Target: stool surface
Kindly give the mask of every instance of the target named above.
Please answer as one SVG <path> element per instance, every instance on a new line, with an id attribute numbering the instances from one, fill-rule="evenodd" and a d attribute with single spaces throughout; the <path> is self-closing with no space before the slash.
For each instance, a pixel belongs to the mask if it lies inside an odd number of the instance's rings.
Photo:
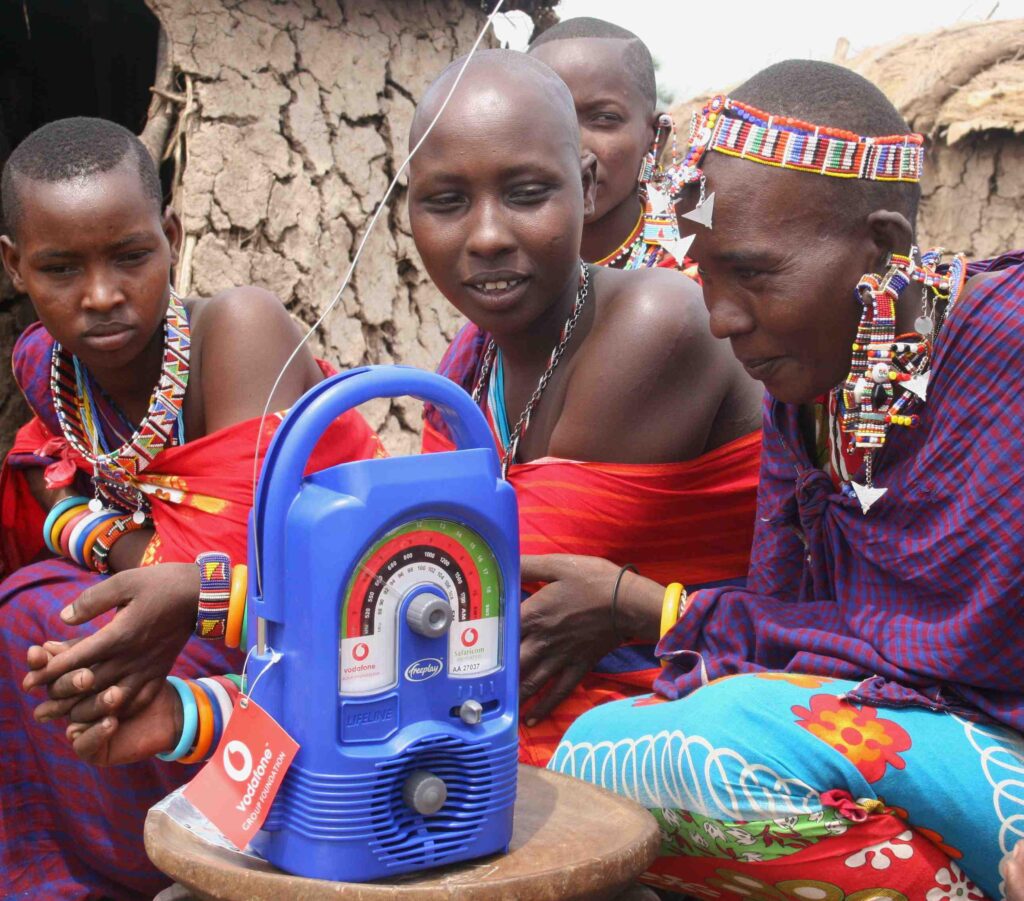
<path id="1" fill-rule="evenodd" d="M 660 847 L 657 823 L 646 810 L 629 800 L 588 783 L 532 767 L 520 766 L 513 834 L 509 853 L 374 883 L 332 882 L 287 875 L 268 863 L 207 844 L 161 811 L 150 811 L 145 824 L 145 846 L 150 859 L 162 871 L 200 897 L 217 901 L 318 901 L 322 899 L 349 899 L 353 901 L 378 901 L 385 898 L 473 901 L 480 899 L 515 898 L 524 901 L 613 898 L 650 865 Z"/>

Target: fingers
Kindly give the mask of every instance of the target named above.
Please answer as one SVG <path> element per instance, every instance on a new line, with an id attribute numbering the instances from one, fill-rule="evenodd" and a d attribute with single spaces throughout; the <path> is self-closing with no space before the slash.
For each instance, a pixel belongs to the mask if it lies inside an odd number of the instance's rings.
<path id="1" fill-rule="evenodd" d="M 66 649 L 52 657 L 44 670 L 37 670 L 30 674 L 34 685 L 53 683 L 50 687 L 50 696 L 56 698 L 67 696 L 72 690 L 69 686 L 69 680 L 60 681 L 63 677 L 73 675 L 74 671 L 100 664 L 110 659 L 119 647 L 122 639 L 120 630 L 111 623 L 85 638 L 66 643 Z M 59 682 L 62 687 L 55 692 L 54 688 Z"/>
<path id="2" fill-rule="evenodd" d="M 550 659 L 537 659 L 529 666 L 525 667 L 521 666 L 520 677 L 520 700 L 521 704 L 539 692 L 558 672 L 562 665 L 562 661 Z"/>
<path id="3" fill-rule="evenodd" d="M 118 574 L 91 586 L 81 593 L 76 600 L 61 611 L 60 616 L 63 622 L 76 625 L 83 623 L 130 600 L 131 594 L 128 589 L 131 581 L 131 571 Z"/>
<path id="4" fill-rule="evenodd" d="M 37 721 L 43 723 L 62 718 L 67 714 L 79 699 L 77 696 L 63 700 L 48 700 L 40 704 L 34 709 L 33 714 Z"/>
<path id="5" fill-rule="evenodd" d="M 49 697 L 53 700 L 60 700 L 74 698 L 87 692 L 99 690 L 105 686 L 97 684 L 96 674 L 88 668 L 81 668 L 62 675 L 49 685 L 47 690 Z"/>
<path id="6" fill-rule="evenodd" d="M 92 723 L 106 716 L 119 714 L 122 708 L 129 697 L 127 692 L 119 685 L 114 685 L 99 693 L 89 696 L 83 700 L 75 698 L 70 699 L 73 705 L 69 710 L 67 715 L 72 724 L 85 724 Z"/>
<path id="7" fill-rule="evenodd" d="M 537 582 L 550 582 L 557 581 L 562 575 L 574 556 L 563 554 L 549 554 L 547 555 L 522 555 L 521 560 L 521 579 L 522 583 Z"/>
<path id="8" fill-rule="evenodd" d="M 119 725 L 117 719 L 113 717 L 106 717 L 97 723 L 86 727 L 78 725 L 73 725 L 68 728 L 68 737 L 71 741 L 76 754 L 81 760 L 98 765 L 104 765 L 106 761 L 110 742 Z"/>
<path id="9" fill-rule="evenodd" d="M 531 708 L 527 714 L 526 725 L 531 727 L 548 717 L 557 706 L 568 697 L 587 672 L 586 668 L 575 666 L 561 670 L 557 675 L 547 690 Z"/>
<path id="10" fill-rule="evenodd" d="M 22 685 L 24 691 L 30 691 L 53 680 L 62 668 L 57 664 L 54 671 L 47 670 L 52 660 L 78 643 L 82 639 L 73 639 L 66 641 L 45 641 L 42 646 L 34 645 L 29 648 L 26 656 L 27 662 L 31 671 L 24 677 Z"/>

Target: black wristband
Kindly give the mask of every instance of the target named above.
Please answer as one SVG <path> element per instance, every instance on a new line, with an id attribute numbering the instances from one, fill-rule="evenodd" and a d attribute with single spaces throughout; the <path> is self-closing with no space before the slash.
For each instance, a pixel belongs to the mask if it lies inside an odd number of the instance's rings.
<path id="1" fill-rule="evenodd" d="M 611 603 L 611 623 L 612 629 L 617 638 L 621 639 L 623 638 L 618 628 L 617 621 L 617 604 L 618 594 L 622 579 L 624 575 L 627 571 L 638 572 L 637 567 L 633 564 L 626 564 L 620 568 L 617 575 L 613 591 Z"/>

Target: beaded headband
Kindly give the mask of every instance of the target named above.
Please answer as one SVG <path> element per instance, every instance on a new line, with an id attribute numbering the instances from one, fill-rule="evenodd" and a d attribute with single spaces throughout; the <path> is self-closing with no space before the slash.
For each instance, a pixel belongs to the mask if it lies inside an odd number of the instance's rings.
<path id="1" fill-rule="evenodd" d="M 924 151 L 922 134 L 867 137 L 851 132 L 784 117 L 777 117 L 719 94 L 692 118 L 689 150 L 682 166 L 683 180 L 687 183 L 698 181 L 702 175 L 698 166 L 705 152 L 710 150 L 776 167 L 836 177 L 898 182 L 919 182 L 922 174 Z"/>

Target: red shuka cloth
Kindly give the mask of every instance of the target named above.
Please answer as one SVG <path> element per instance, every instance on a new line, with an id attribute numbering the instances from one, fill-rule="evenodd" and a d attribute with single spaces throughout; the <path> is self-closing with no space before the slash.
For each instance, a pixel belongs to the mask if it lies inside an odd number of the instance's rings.
<path id="1" fill-rule="evenodd" d="M 511 466 L 507 478 L 517 492 L 522 554 L 562 553 L 603 557 L 621 565 L 635 563 L 640 573 L 662 583 L 679 581 L 688 587 L 744 583 L 752 540 L 762 434 L 758 430 L 691 461 L 669 464 L 610 464 L 547 458 Z M 562 735 L 579 715 L 603 702 L 650 692 L 659 667 L 650 644 L 627 644 L 608 655 L 546 719 L 532 728 L 520 725 L 520 760 L 533 765 L 546 765 Z M 423 442 L 423 452 L 452 450 L 450 440 L 426 421 Z M 528 718 L 528 706 L 520 718 Z"/>

